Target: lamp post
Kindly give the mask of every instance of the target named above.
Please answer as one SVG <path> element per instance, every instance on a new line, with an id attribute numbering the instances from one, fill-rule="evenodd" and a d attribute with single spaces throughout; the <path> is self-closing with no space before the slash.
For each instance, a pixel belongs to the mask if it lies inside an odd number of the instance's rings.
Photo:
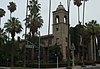
<path id="1" fill-rule="evenodd" d="M 58 60 L 58 56 L 59 55 L 55 54 L 56 58 L 57 63 L 56 61 L 57 67 L 57 69 L 58 69 L 58 64 L 59 64 Z"/>
<path id="2" fill-rule="evenodd" d="M 9 62 L 9 58 L 7 58 L 7 66 L 7 68 L 9 63 L 8 62 Z"/>
<path id="3" fill-rule="evenodd" d="M 38 53 L 38 69 L 40 69 L 40 31 L 37 32 L 37 33 L 39 36 L 39 42 Z"/>
<path id="4" fill-rule="evenodd" d="M 72 58 L 72 69 L 74 69 L 75 64 L 74 61 L 74 53 L 75 47 L 73 43 L 72 44 L 71 48 Z"/>

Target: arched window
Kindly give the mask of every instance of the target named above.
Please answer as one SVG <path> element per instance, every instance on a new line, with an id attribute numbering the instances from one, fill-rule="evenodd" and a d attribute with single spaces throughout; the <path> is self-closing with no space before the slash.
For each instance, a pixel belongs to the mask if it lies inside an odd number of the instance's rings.
<path id="1" fill-rule="evenodd" d="M 59 23 L 59 16 L 57 14 L 56 19 L 56 23 Z"/>
<path id="2" fill-rule="evenodd" d="M 64 23 L 67 23 L 67 18 L 68 17 L 64 16 Z"/>

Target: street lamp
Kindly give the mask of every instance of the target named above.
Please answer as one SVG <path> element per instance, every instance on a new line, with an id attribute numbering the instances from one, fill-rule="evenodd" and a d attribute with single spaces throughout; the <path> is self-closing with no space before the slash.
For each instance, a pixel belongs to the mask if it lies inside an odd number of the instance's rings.
<path id="1" fill-rule="evenodd" d="M 7 68 L 9 63 L 8 62 L 9 62 L 9 58 L 7 58 L 7 66 Z"/>
<path id="2" fill-rule="evenodd" d="M 39 36 L 39 42 L 38 53 L 38 69 L 40 69 L 40 31 L 37 32 L 37 33 Z"/>
<path id="3" fill-rule="evenodd" d="M 71 48 L 72 58 L 72 69 L 74 69 L 75 64 L 74 61 L 74 53 L 75 47 L 73 43 L 72 44 Z"/>
<path id="4" fill-rule="evenodd" d="M 55 54 L 56 58 L 57 63 L 56 61 L 57 67 L 57 69 L 58 69 L 58 64 L 59 64 L 58 60 L 58 56 L 59 55 Z"/>

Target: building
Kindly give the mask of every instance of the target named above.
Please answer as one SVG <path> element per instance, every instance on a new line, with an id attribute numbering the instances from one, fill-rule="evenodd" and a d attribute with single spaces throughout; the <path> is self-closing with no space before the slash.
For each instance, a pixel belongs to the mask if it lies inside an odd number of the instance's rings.
<path id="1" fill-rule="evenodd" d="M 67 60 L 67 55 L 68 45 L 67 47 L 68 39 L 68 20 L 67 16 L 68 18 L 68 13 L 65 9 L 61 3 L 60 2 L 60 6 L 59 4 L 57 8 L 54 12 L 53 10 L 53 18 L 52 31 L 53 31 L 52 34 L 49 35 L 50 41 L 49 42 L 49 46 L 52 46 L 57 43 L 59 46 L 60 44 L 61 51 L 63 55 L 63 60 Z M 44 49 L 44 54 L 48 54 L 46 53 L 45 52 L 47 50 L 48 46 L 48 35 L 43 35 L 45 36 L 41 36 L 41 38 L 45 43 L 45 45 L 42 45 L 43 49 Z"/>

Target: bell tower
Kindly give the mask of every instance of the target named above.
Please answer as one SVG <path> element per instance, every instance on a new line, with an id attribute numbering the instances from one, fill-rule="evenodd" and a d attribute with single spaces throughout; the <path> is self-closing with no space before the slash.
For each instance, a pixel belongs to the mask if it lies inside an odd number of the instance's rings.
<path id="1" fill-rule="evenodd" d="M 60 6 L 59 4 L 56 10 L 57 11 L 53 11 L 53 33 L 54 37 L 53 44 L 58 43 L 56 44 L 60 45 L 61 51 L 63 55 L 63 60 L 67 60 L 66 55 L 67 57 L 67 46 L 68 48 L 67 43 L 68 39 L 67 41 L 68 37 L 68 13 L 65 9 L 61 3 L 60 1 Z"/>

